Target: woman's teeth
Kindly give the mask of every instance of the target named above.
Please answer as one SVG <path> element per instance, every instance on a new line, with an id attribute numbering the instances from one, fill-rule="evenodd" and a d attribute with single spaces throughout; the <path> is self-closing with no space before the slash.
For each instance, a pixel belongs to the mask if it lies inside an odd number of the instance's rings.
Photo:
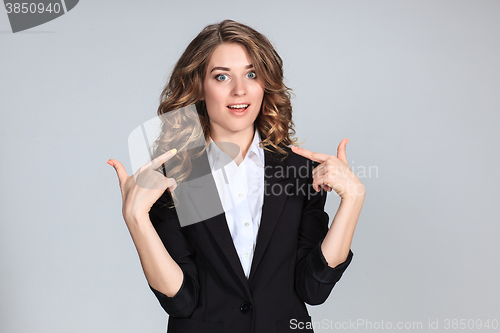
<path id="1" fill-rule="evenodd" d="M 229 108 L 236 109 L 243 109 L 248 107 L 250 105 L 246 104 L 241 104 L 239 105 L 234 105 L 228 106 Z"/>

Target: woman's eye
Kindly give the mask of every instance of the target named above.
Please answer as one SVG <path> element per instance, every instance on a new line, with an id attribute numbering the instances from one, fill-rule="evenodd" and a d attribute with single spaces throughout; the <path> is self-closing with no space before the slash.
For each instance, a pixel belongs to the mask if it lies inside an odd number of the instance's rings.
<path id="1" fill-rule="evenodd" d="M 216 75 L 216 80 L 221 81 L 226 81 L 228 79 L 227 75 L 223 74 Z"/>
<path id="2" fill-rule="evenodd" d="M 256 78 L 256 73 L 254 72 L 249 72 L 247 75 L 248 78 L 252 79 Z"/>

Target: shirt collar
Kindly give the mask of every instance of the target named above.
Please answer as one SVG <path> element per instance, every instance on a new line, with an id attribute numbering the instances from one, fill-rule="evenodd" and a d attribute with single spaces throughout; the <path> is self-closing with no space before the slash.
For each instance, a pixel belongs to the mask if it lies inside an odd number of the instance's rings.
<path id="1" fill-rule="evenodd" d="M 227 165 L 231 163 L 235 164 L 230 157 L 219 148 L 210 137 L 210 142 L 207 148 L 207 153 L 210 166 L 212 170 L 220 168 Z M 245 157 L 244 160 L 249 159 L 253 161 L 258 167 L 264 168 L 264 164 L 265 160 L 264 150 L 259 144 L 261 140 L 257 127 L 254 133 L 253 140 Z"/>

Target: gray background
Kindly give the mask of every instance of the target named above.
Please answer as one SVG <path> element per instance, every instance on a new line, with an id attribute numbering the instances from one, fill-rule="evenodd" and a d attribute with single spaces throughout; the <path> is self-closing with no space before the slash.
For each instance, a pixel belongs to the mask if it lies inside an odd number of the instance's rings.
<path id="1" fill-rule="evenodd" d="M 115 172 L 106 162 L 110 157 L 121 160 L 130 171 L 127 142 L 129 132 L 155 115 L 160 93 L 173 65 L 193 37 L 206 25 L 229 18 L 246 23 L 268 36 L 284 60 L 286 83 L 295 90 L 294 115 L 298 137 L 307 149 L 335 155 L 338 143 L 347 136 L 347 158 L 356 173 L 371 166 L 373 172 L 360 177 L 368 192 L 352 245 L 355 258 L 325 304 L 309 308 L 314 321 L 330 320 L 340 323 L 363 319 L 374 323 L 422 322 L 424 333 L 430 319 L 443 329 L 445 319 L 500 320 L 499 215 L 499 152 L 500 62 L 500 1 L 256 1 L 202 1 L 181 3 L 170 1 L 81 1 L 72 11 L 55 20 L 22 33 L 12 34 L 4 7 L 0 11 L 0 71 L 1 117 L 0 332 L 164 332 L 167 316 L 148 287 L 137 254 L 121 214 L 121 197 Z M 333 218 L 339 199 L 330 193 L 326 209 Z M 376 330 L 361 326 L 355 331 L 368 332 Z"/>

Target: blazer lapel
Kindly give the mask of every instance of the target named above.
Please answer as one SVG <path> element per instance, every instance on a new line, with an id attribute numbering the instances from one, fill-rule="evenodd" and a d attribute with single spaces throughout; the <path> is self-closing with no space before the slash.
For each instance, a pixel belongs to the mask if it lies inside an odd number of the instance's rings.
<path id="1" fill-rule="evenodd" d="M 285 163 L 281 161 L 276 157 L 277 155 L 265 150 L 265 168 L 264 191 L 264 200 L 262 210 L 261 218 L 254 255 L 252 261 L 249 282 L 250 283 L 254 275 L 260 261 L 266 249 L 285 204 L 286 198 L 286 194 L 283 190 L 283 186 L 278 184 L 289 178 L 286 170 Z"/>
<path id="2" fill-rule="evenodd" d="M 264 196 L 260 225 L 258 233 L 256 246 L 252 262 L 249 280 L 246 278 L 234 245 L 227 223 L 224 212 L 202 221 L 207 227 L 230 264 L 239 280 L 240 280 L 249 294 L 250 294 L 249 284 L 269 242 L 286 200 L 286 195 L 283 190 L 276 189 L 278 183 L 288 179 L 284 162 L 276 158 L 277 155 L 265 150 L 265 163 Z M 192 175 L 198 176 L 210 173 L 210 169 L 206 152 L 193 164 L 194 169 L 198 169 L 198 171 L 193 170 Z M 214 195 L 218 195 L 213 177 L 201 177 L 193 181 L 190 176 L 189 184 L 193 187 L 204 187 L 209 186 L 216 189 Z M 194 209 L 206 200 L 206 191 L 191 191 L 190 194 Z M 273 195 L 273 189 L 278 195 Z"/>
<path id="3" fill-rule="evenodd" d="M 238 256 L 230 233 L 217 189 L 213 178 L 211 172 L 206 150 L 200 157 L 193 162 L 193 171 L 189 177 L 189 185 L 192 187 L 204 188 L 203 189 L 190 191 L 189 196 L 191 197 L 192 209 L 199 211 L 205 208 L 205 204 L 208 195 L 217 196 L 219 208 L 220 213 L 204 220 L 202 223 L 207 227 L 237 276 L 245 288 L 248 294 L 250 294 L 249 284 L 245 275 Z M 199 175 L 210 175 L 210 177 L 204 177 Z M 191 180 L 193 174 L 196 179 Z"/>

